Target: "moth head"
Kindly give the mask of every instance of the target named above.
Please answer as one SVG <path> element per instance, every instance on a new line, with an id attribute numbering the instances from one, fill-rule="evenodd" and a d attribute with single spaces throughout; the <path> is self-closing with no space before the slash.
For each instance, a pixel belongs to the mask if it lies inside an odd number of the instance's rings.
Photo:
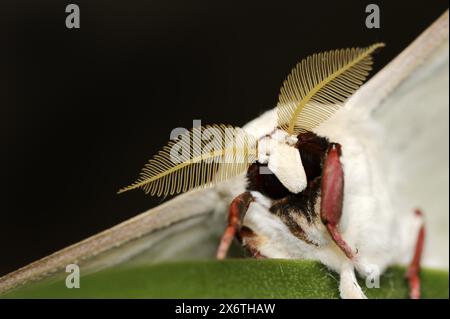
<path id="1" fill-rule="evenodd" d="M 305 171 L 303 167 L 299 151 L 296 147 L 297 139 L 296 137 L 288 134 L 282 130 L 277 129 L 270 136 L 266 136 L 259 141 L 258 154 L 258 162 L 261 164 L 267 164 L 269 169 L 269 173 L 273 173 L 283 185 L 284 187 L 292 193 L 297 194 L 306 188 L 307 184 L 307 179 Z"/>
<path id="2" fill-rule="evenodd" d="M 266 136 L 259 142 L 258 161 L 262 164 L 267 164 L 270 171 L 274 173 L 280 182 L 292 193 L 296 194 L 302 191 L 307 187 L 308 181 L 299 151 L 295 146 L 297 142 L 297 136 L 302 133 L 312 132 L 313 129 L 328 119 L 365 80 L 371 68 L 372 62 L 372 53 L 385 44 L 379 43 L 365 48 L 357 48 L 336 50 L 312 55 L 301 61 L 295 66 L 284 82 L 281 88 L 277 107 L 278 127 L 271 135 Z"/>

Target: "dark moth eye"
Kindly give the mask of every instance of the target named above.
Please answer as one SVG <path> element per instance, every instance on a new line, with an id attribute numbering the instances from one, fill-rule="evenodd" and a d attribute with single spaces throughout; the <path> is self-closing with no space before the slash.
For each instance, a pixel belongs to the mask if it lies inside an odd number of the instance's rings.
<path id="1" fill-rule="evenodd" d="M 275 199 L 279 199 L 287 196 L 292 193 L 283 186 L 274 173 L 268 168 L 267 164 L 261 164 L 257 162 L 251 165 L 248 170 L 247 173 L 248 184 L 247 189 L 251 191 L 257 191 L 270 198 Z"/>
<path id="2" fill-rule="evenodd" d="M 322 163 L 327 150 L 329 145 L 329 143 L 327 139 L 319 136 L 314 133 L 310 132 L 298 134 L 298 141 L 296 145 L 299 151 L 308 181 L 309 182 L 314 180 L 322 175 Z"/>
<path id="3" fill-rule="evenodd" d="M 299 150 L 302 162 L 307 177 L 308 185 L 322 175 L 322 162 L 329 144 L 326 138 L 321 137 L 311 132 L 298 134 L 298 141 L 295 147 Z M 292 194 L 279 180 L 275 174 L 271 172 L 267 165 L 256 162 L 250 166 L 247 172 L 248 185 L 247 189 L 251 191 L 257 191 L 272 199 L 280 199 Z"/>

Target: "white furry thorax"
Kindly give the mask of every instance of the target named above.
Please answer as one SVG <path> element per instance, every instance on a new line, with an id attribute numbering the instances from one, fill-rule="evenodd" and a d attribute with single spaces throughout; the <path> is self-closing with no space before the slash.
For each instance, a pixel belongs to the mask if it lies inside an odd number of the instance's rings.
<path id="1" fill-rule="evenodd" d="M 407 212 L 407 216 L 400 221 L 390 206 L 383 187 L 383 182 L 379 170 L 379 163 L 376 163 L 376 147 L 372 148 L 367 138 L 373 133 L 365 131 L 366 124 L 354 125 L 360 120 L 353 118 L 352 113 L 344 107 L 331 118 L 313 132 L 327 138 L 331 142 L 341 143 L 342 149 L 341 162 L 343 166 L 345 179 L 344 188 L 344 201 L 342 217 L 339 227 L 342 234 L 351 247 L 358 251 L 357 257 L 358 263 L 355 267 L 362 275 L 370 265 L 376 265 L 382 271 L 389 265 L 396 263 L 405 258 L 406 246 L 410 246 L 412 238 L 402 238 L 406 224 L 410 225 L 409 219 L 413 218 L 412 212 Z M 320 239 L 320 246 L 306 244 L 291 234 L 279 218 L 270 213 L 263 205 L 256 203 L 250 205 L 244 224 L 260 233 L 265 240 L 261 248 L 268 258 L 308 259 L 317 260 L 339 273 L 347 266 L 348 261 L 344 255 L 331 240 L 325 229 L 319 227 L 310 235 Z M 281 142 L 286 145 L 283 132 L 273 134 L 273 126 L 276 122 L 276 110 L 270 110 L 244 127 L 248 132 L 260 137 L 260 142 L 267 143 L 269 148 Z M 286 163 L 289 173 L 295 170 L 292 163 Z M 277 172 L 277 176 L 284 185 L 280 178 L 281 173 Z M 415 234 L 416 229 L 412 229 L 410 234 Z M 261 159 L 265 160 L 263 153 Z"/>

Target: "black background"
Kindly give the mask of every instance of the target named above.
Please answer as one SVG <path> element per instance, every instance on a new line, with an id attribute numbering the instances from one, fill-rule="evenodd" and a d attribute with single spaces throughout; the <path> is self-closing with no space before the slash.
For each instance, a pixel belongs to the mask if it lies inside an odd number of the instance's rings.
<path id="1" fill-rule="evenodd" d="M 38 312 L 45 313 L 46 317 L 59 317 L 61 313 L 67 313 L 67 309 L 70 309 L 70 314 L 77 317 L 84 316 L 88 313 L 103 316 L 111 314 L 128 317 L 140 316 L 147 312 L 149 317 L 180 318 L 195 318 L 193 314 L 176 314 L 175 309 L 183 303 L 190 306 L 208 306 L 220 309 L 220 304 L 240 304 L 244 303 L 255 304 L 275 304 L 274 314 L 263 314 L 259 313 L 253 314 L 224 314 L 209 311 L 207 318 L 258 318 L 290 318 L 294 314 L 307 312 L 320 310 L 320 314 L 326 317 L 345 316 L 351 313 L 364 314 L 370 309 L 370 314 L 378 318 L 385 316 L 387 312 L 400 311 L 405 318 L 417 316 L 425 318 L 430 315 L 430 308 L 436 313 L 440 312 L 444 313 L 448 306 L 448 300 L 427 299 L 417 300 L 382 299 L 354 300 L 315 299 L 254 299 L 247 301 L 240 299 L 126 299 L 119 300 L 103 299 L 76 299 L 40 300 L 30 299 L 26 300 L 8 299 L 0 299 L 0 305 L 3 310 L 9 307 L 16 314 L 29 314 L 34 315 Z"/>
<path id="2" fill-rule="evenodd" d="M 74 1 L 81 8 L 81 29 L 69 29 L 65 27 L 67 1 L 2 1 L 0 8 L 0 275 L 8 272 L 142 212 L 160 202 L 138 191 L 115 195 L 119 188 L 132 182 L 145 162 L 167 141 L 171 130 L 179 126 L 191 128 L 193 119 L 201 119 L 203 124 L 220 123 L 242 125 L 276 104 L 279 88 L 284 78 L 299 59 L 312 53 L 337 48 L 368 45 L 381 40 L 388 45 L 376 55 L 375 72 L 391 60 L 448 7 L 447 1 L 252 1 L 184 1 L 180 0 Z M 381 8 L 381 29 L 365 28 L 365 6 L 376 2 Z"/>

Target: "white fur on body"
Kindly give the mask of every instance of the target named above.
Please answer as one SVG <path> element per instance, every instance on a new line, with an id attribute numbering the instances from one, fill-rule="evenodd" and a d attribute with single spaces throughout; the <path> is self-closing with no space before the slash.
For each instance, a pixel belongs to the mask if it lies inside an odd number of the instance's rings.
<path id="1" fill-rule="evenodd" d="M 368 125 L 354 125 L 353 113 L 344 108 L 314 132 L 321 136 L 326 136 L 332 142 L 336 142 L 342 144 L 342 155 L 341 160 L 344 170 L 344 200 L 342 217 L 338 227 L 343 237 L 356 253 L 356 263 L 352 263 L 332 240 L 323 224 L 319 221 L 311 225 L 305 220 L 297 221 L 304 230 L 308 239 L 318 245 L 311 245 L 294 236 L 280 218 L 269 212 L 270 200 L 259 194 L 254 192 L 255 202 L 251 203 L 242 224 L 252 229 L 257 236 L 258 249 L 261 254 L 269 258 L 300 259 L 317 260 L 340 274 L 343 281 L 340 286 L 342 297 L 350 297 L 365 298 L 359 287 L 355 288 L 354 266 L 362 276 L 368 275 L 375 266 L 381 273 L 388 266 L 411 257 L 416 236 L 421 222 L 412 211 L 404 212 L 394 212 L 376 161 L 373 152 L 371 140 L 363 137 L 368 135 L 358 131 L 367 129 Z M 276 119 L 276 110 L 270 110 L 244 127 L 251 134 L 263 136 L 273 130 L 273 124 Z M 242 187 L 236 187 L 237 183 L 229 183 L 234 186 L 229 191 L 236 196 L 246 190 Z M 319 214 L 320 200 L 315 211 Z"/>
<path id="2" fill-rule="evenodd" d="M 365 298 L 355 279 L 354 268 L 364 277 L 375 268 L 382 273 L 386 267 L 395 264 L 406 264 L 412 259 L 419 230 L 424 221 L 412 211 L 414 207 L 429 207 L 437 211 L 443 210 L 444 214 L 432 213 L 427 219 L 439 221 L 446 227 L 439 235 L 432 233 L 432 241 L 426 240 L 425 250 L 434 250 L 433 254 L 425 252 L 422 264 L 448 267 L 448 251 L 442 241 L 448 242 L 448 198 L 439 190 L 418 188 L 422 180 L 407 180 L 408 176 L 420 176 L 424 180 L 436 183 L 436 176 L 427 179 L 428 166 L 417 164 L 420 155 L 423 163 L 433 163 L 435 172 L 446 173 L 441 188 L 448 187 L 448 142 L 438 148 L 447 148 L 447 152 L 438 152 L 430 139 L 440 135 L 448 140 L 448 11 L 422 35 L 397 59 L 359 90 L 351 100 L 327 121 L 315 129 L 315 133 L 342 145 L 341 161 L 344 171 L 344 196 L 343 211 L 339 227 L 342 237 L 357 254 L 352 264 L 331 239 L 322 223 L 309 224 L 305 221 L 297 221 L 304 230 L 309 240 L 318 246 L 308 244 L 294 236 L 279 218 L 268 211 L 269 203 L 261 194 L 256 194 L 256 201 L 250 205 L 243 224 L 251 228 L 259 237 L 257 247 L 261 254 L 270 258 L 306 259 L 317 260 L 341 274 L 340 293 L 343 298 Z M 277 110 L 270 110 L 244 127 L 249 133 L 259 137 L 269 134 L 277 124 Z M 417 135 L 417 126 L 427 114 L 437 114 L 436 126 L 428 125 L 424 130 L 432 133 Z M 408 120 L 400 122 L 402 112 L 408 114 Z M 235 187 L 231 189 L 236 195 L 244 190 Z M 393 122 L 406 129 L 398 130 L 389 121 Z M 412 132 L 407 126 L 415 124 L 416 131 Z M 371 99 L 372 92 L 376 93 L 375 99 Z M 439 120 L 439 115 L 443 115 L 444 120 Z M 420 150 L 420 154 L 413 150 Z"/>

